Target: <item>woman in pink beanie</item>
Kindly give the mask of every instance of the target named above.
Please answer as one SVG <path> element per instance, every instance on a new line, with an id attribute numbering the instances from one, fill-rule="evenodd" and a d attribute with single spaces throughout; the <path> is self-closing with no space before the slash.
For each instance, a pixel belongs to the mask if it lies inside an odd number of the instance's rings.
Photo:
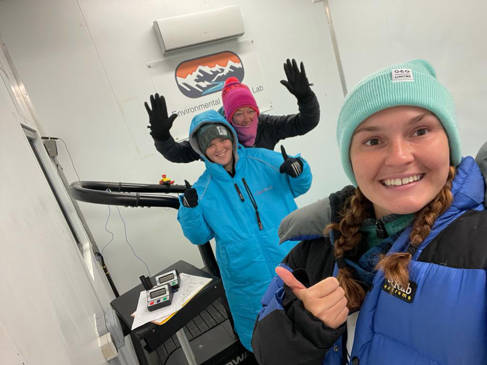
<path id="1" fill-rule="evenodd" d="M 294 59 L 287 59 L 284 68 L 287 80 L 280 81 L 298 100 L 299 113 L 290 115 L 275 115 L 261 114 L 254 98 L 248 87 L 233 76 L 226 80 L 222 93 L 225 118 L 236 128 L 240 144 L 249 147 L 259 147 L 273 150 L 278 141 L 286 138 L 305 134 L 314 128 L 318 124 L 320 116 L 319 104 L 315 95 L 311 90 L 302 61 L 299 68 Z M 162 95 L 156 94 L 150 96 L 151 107 L 146 101 L 145 107 L 149 116 L 149 127 L 157 150 L 168 160 L 172 162 L 183 163 L 191 162 L 201 158 L 191 147 L 188 141 L 176 143 L 170 134 L 170 130 L 177 114 L 168 115 L 165 100 Z"/>
<path id="2" fill-rule="evenodd" d="M 249 147 L 254 146 L 257 132 L 259 109 L 254 97 L 248 87 L 240 82 L 236 77 L 230 77 L 225 82 L 222 92 L 222 98 L 225 116 L 235 129 L 237 133 L 239 141 L 242 145 Z"/>

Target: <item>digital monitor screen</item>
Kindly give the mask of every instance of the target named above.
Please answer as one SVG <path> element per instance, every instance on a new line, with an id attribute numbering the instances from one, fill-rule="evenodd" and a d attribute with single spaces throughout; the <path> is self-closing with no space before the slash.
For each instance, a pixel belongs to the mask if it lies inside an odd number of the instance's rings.
<path id="1" fill-rule="evenodd" d="M 150 293 L 150 298 L 152 299 L 159 296 L 164 295 L 166 294 L 166 290 L 165 288 L 161 288 L 161 289 L 156 290 Z"/>
<path id="2" fill-rule="evenodd" d="M 174 279 L 174 273 L 172 273 L 159 277 L 158 278 L 159 282 L 161 283 L 169 281 Z"/>

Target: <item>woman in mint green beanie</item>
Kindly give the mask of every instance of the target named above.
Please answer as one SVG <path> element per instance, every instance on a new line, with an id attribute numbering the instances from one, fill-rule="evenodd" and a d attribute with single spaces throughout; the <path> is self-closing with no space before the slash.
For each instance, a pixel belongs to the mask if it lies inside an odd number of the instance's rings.
<path id="1" fill-rule="evenodd" d="M 484 209 L 484 182 L 480 169 L 472 157 L 461 157 L 454 105 L 451 95 L 438 81 L 431 65 L 422 59 L 384 68 L 364 79 L 347 96 L 338 118 L 337 137 L 344 170 L 353 184 L 330 196 L 330 222 L 323 236 L 312 236 L 301 231 L 301 238 L 307 238 L 294 248 L 276 271 L 280 277 L 273 281 L 263 299 L 263 306 L 254 330 L 252 345 L 259 363 L 268 364 L 435 364 L 487 364 L 487 244 L 487 213 Z"/>

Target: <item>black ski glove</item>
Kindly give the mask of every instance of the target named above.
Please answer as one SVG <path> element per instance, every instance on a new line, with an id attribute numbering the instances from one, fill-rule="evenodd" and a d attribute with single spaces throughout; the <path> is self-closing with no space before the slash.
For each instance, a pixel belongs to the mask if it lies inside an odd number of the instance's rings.
<path id="1" fill-rule="evenodd" d="M 149 121 L 150 125 L 147 127 L 151 129 L 150 135 L 155 139 L 164 141 L 169 139 L 170 135 L 169 131 L 173 124 L 173 123 L 177 116 L 177 114 L 173 114 L 168 117 L 168 114 L 165 100 L 163 96 L 157 93 L 154 95 L 150 95 L 151 109 L 145 101 L 144 103 L 147 112 L 149 116 Z"/>
<path id="2" fill-rule="evenodd" d="M 196 189 L 192 188 L 190 184 L 187 180 L 185 180 L 186 190 L 184 191 L 183 204 L 185 207 L 192 208 L 196 207 L 198 204 L 198 195 Z"/>
<path id="3" fill-rule="evenodd" d="M 280 171 L 281 173 L 285 173 L 290 176 L 295 178 L 296 177 L 297 177 L 302 173 L 303 169 L 303 163 L 301 159 L 299 158 L 288 157 L 283 145 L 281 145 L 281 152 L 284 159 L 284 161 L 281 165 L 280 167 Z"/>
<path id="4" fill-rule="evenodd" d="M 300 64 L 300 70 L 298 67 L 295 59 L 289 60 L 288 58 L 284 64 L 284 69 L 286 76 L 287 80 L 282 80 L 280 81 L 288 90 L 291 93 L 300 101 L 310 95 L 312 91 L 306 75 L 304 66 L 302 62 Z"/>

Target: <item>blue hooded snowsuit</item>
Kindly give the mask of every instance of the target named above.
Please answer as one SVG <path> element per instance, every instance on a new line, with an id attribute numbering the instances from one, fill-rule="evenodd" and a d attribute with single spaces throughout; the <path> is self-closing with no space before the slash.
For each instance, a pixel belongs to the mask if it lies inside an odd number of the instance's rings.
<path id="1" fill-rule="evenodd" d="M 466 157 L 457 168 L 452 188 L 453 203 L 434 223 L 430 233 L 415 252 L 410 267 L 410 288 L 400 288 L 386 281 L 383 272 L 378 271 L 360 309 L 350 359 L 352 365 L 376 365 L 389 364 L 406 365 L 487 364 L 487 244 L 487 213 L 484 209 L 484 182 L 478 166 L 472 158 Z M 260 363 L 282 365 L 311 364 L 338 365 L 347 363 L 344 342 L 345 324 L 337 329 L 329 328 L 305 310 L 303 306 L 283 284 L 282 280 L 276 277 L 263 298 L 263 307 L 255 328 L 253 343 L 255 354 Z M 293 249 L 284 261 L 285 266 L 307 278 L 309 286 L 337 273 L 337 266 L 334 260 L 332 243 L 328 237 L 303 241 Z M 388 252 L 403 252 L 407 249 L 411 227 L 407 227 L 393 243 Z M 337 194 L 331 194 L 330 201 L 335 201 Z"/>
<path id="2" fill-rule="evenodd" d="M 235 329 L 243 345 L 251 351 L 251 335 L 260 306 L 260 300 L 271 280 L 275 275 L 274 269 L 296 243 L 290 241 L 280 244 L 277 232 L 281 220 L 292 211 L 296 209 L 294 198 L 306 192 L 310 187 L 312 178 L 309 166 L 303 159 L 303 171 L 296 179 L 278 171 L 284 159 L 278 152 L 257 148 L 245 148 L 234 142 L 235 175 L 233 177 L 220 165 L 209 161 L 201 150 L 195 137 L 200 126 L 209 123 L 223 124 L 231 130 L 237 142 L 237 137 L 233 127 L 216 111 L 208 111 L 193 117 L 190 129 L 190 142 L 194 150 L 199 152 L 205 163 L 207 169 L 193 186 L 197 191 L 199 200 L 197 206 L 193 208 L 184 207 L 182 203 L 177 216 L 185 236 L 194 244 L 203 244 L 214 237 L 216 242 L 216 255 L 230 308 L 234 321 Z M 261 227 L 257 224 L 260 219 Z"/>

